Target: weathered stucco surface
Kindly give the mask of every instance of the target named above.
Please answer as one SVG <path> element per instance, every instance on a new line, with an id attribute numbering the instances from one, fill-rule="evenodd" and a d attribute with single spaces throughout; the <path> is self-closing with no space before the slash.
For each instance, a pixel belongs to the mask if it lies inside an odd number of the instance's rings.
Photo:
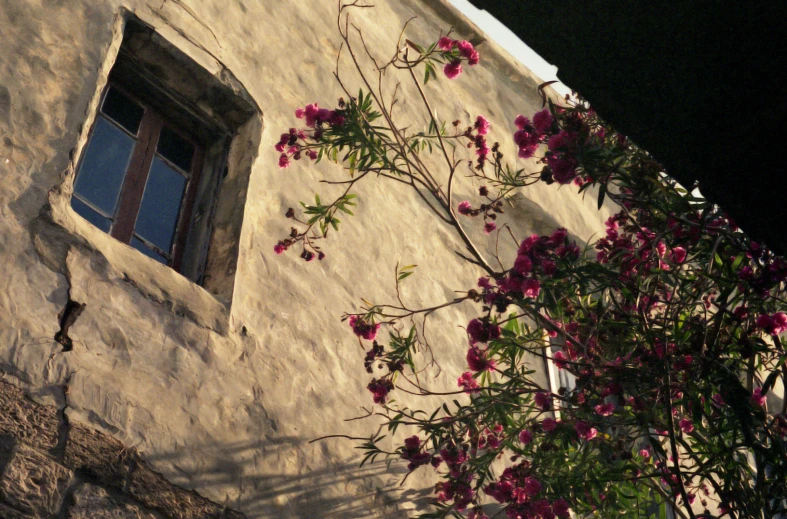
<path id="1" fill-rule="evenodd" d="M 359 346 L 339 316 L 358 307 L 360 298 L 386 302 L 393 286 L 392 272 L 397 261 L 421 265 L 403 293 L 411 304 L 441 302 L 473 284 L 479 273 L 452 254 L 461 247 L 456 237 L 427 214 L 424 204 L 395 185 L 361 185 L 356 220 L 347 220 L 338 240 L 331 240 L 323 263 L 305 263 L 294 254 L 276 257 L 271 246 L 289 230 L 283 213 L 311 196 L 320 179 L 341 174 L 336 166 L 277 168 L 273 145 L 282 130 L 294 124 L 293 109 L 313 101 L 330 107 L 342 93 L 332 78 L 339 41 L 335 26 L 337 2 L 325 0 L 282 2 L 255 0 L 0 0 L 0 193 L 0 368 L 5 378 L 23 388 L 39 401 L 61 407 L 70 421 L 96 427 L 134 448 L 168 480 L 255 518 L 404 517 L 408 508 L 397 502 L 396 492 L 404 492 L 412 503 L 429 494 L 428 481 L 410 477 L 407 488 L 396 487 L 405 467 L 394 464 L 395 474 L 380 464 L 359 468 L 354 445 L 344 440 L 308 441 L 326 434 L 368 435 L 375 427 L 370 421 L 343 422 L 371 404 Z M 74 165 L 117 45 L 125 13 L 133 13 L 213 74 L 228 69 L 243 84 L 262 111 L 262 138 L 248 187 L 232 302 L 227 306 L 201 288 L 90 227 L 68 208 Z M 442 78 L 426 89 L 439 116 L 468 122 L 483 113 L 493 122 L 493 137 L 508 143 L 514 115 L 539 110 L 538 79 L 489 42 L 481 48 L 483 62 L 452 82 Z M 430 41 L 453 25 L 464 38 L 476 35 L 472 26 L 439 0 L 380 0 L 374 9 L 357 10 L 353 15 L 373 53 L 389 57 L 402 26 L 414 15 L 407 34 L 412 41 Z M 572 188 L 536 186 L 523 193 L 506 213 L 516 219 L 519 236 L 565 226 L 577 238 L 589 239 L 609 212 L 596 210 L 594 196 L 582 201 Z M 448 310 L 430 322 L 429 339 L 442 361 L 434 386 L 452 386 L 464 366 L 462 326 L 467 320 L 468 307 Z M 66 353 L 53 339 L 68 299 L 87 305 L 69 332 L 75 347 Z M 403 84 L 404 121 L 419 108 L 409 86 Z M 87 490 L 77 496 L 87 506 L 103 497 Z M 460 199 L 474 188 L 463 180 L 458 189 Z M 326 196 L 337 193 L 324 185 L 318 188 Z M 473 234 L 479 242 L 493 243 L 481 233 Z"/>

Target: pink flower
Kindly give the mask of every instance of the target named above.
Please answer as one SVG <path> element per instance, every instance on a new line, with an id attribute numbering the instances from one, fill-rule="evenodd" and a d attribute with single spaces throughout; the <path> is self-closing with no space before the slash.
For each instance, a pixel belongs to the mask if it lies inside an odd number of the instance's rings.
<path id="1" fill-rule="evenodd" d="M 536 479 L 532 477 L 528 477 L 525 479 L 524 488 L 525 492 L 530 496 L 534 496 L 541 492 L 542 488 L 542 484 Z"/>
<path id="2" fill-rule="evenodd" d="M 389 392 L 394 389 L 393 383 L 389 379 L 374 379 L 368 384 L 367 388 L 373 395 L 373 402 L 380 404 L 384 404 Z"/>
<path id="3" fill-rule="evenodd" d="M 552 504 L 552 512 L 562 519 L 570 517 L 569 510 L 569 505 L 565 500 L 561 499 L 556 499 Z"/>
<path id="4" fill-rule="evenodd" d="M 568 234 L 566 228 L 557 228 L 552 234 L 549 239 L 550 243 L 556 246 L 563 244 Z"/>
<path id="5" fill-rule="evenodd" d="M 545 411 L 549 409 L 551 405 L 551 395 L 547 392 L 537 392 L 534 398 L 536 406 L 543 411 Z"/>
<path id="6" fill-rule="evenodd" d="M 533 278 L 529 278 L 522 282 L 522 290 L 524 297 L 537 298 L 540 292 L 540 284 L 538 280 Z"/>
<path id="7" fill-rule="evenodd" d="M 543 431 L 547 432 L 551 432 L 555 430 L 557 426 L 557 422 L 554 418 L 548 417 L 547 417 L 540 424 Z"/>
<path id="8" fill-rule="evenodd" d="M 472 212 L 472 207 L 469 201 L 463 201 L 458 204 L 458 205 L 457 209 L 459 213 L 459 214 L 466 215 L 466 216 L 471 214 Z"/>
<path id="9" fill-rule="evenodd" d="M 683 263 L 686 259 L 687 253 L 685 249 L 681 247 L 674 247 L 671 252 L 671 259 L 674 263 L 679 264 Z"/>
<path id="10" fill-rule="evenodd" d="M 467 393 L 475 393 L 479 392 L 479 385 L 470 372 L 464 372 L 457 380 L 457 385 L 462 388 Z"/>
<path id="11" fill-rule="evenodd" d="M 552 174 L 556 182 L 560 184 L 568 184 L 576 177 L 576 165 L 570 160 L 553 156 L 555 155 L 548 157 L 548 163 L 552 171 Z"/>
<path id="12" fill-rule="evenodd" d="M 457 59 L 445 65 L 444 70 L 445 74 L 448 79 L 454 79 L 459 76 L 462 72 L 462 68 L 461 61 Z"/>
<path id="13" fill-rule="evenodd" d="M 641 449 L 638 454 L 644 459 L 647 460 L 651 457 L 651 453 L 650 453 L 649 449 L 645 448 L 643 449 Z"/>
<path id="14" fill-rule="evenodd" d="M 470 340 L 470 344 L 474 345 L 479 342 L 484 343 L 499 338 L 501 333 L 500 328 L 496 325 L 491 323 L 483 322 L 477 319 L 473 319 L 468 323 L 467 330 Z"/>
<path id="15" fill-rule="evenodd" d="M 559 369 L 566 369 L 567 365 L 567 358 L 564 352 L 558 351 L 553 354 L 553 361 Z"/>
<path id="16" fill-rule="evenodd" d="M 762 389 L 758 387 L 754 389 L 752 395 L 750 399 L 753 404 L 761 407 L 765 405 L 766 401 L 766 397 L 762 393 Z"/>
<path id="17" fill-rule="evenodd" d="M 480 61 L 480 55 L 477 51 L 473 51 L 468 59 L 468 64 L 471 66 L 477 65 Z"/>
<path id="18" fill-rule="evenodd" d="M 376 336 L 378 329 L 379 331 L 380 324 L 374 324 L 368 323 L 361 318 L 353 314 L 349 319 L 349 324 L 352 328 L 354 333 L 361 338 L 368 340 L 373 340 Z"/>
<path id="19" fill-rule="evenodd" d="M 597 435 L 598 431 L 585 422 L 583 421 L 578 421 L 575 426 L 575 430 L 581 439 L 590 440 L 594 439 Z"/>
<path id="20" fill-rule="evenodd" d="M 316 160 L 318 156 L 318 153 L 314 150 L 309 150 L 307 153 L 307 154 L 311 160 Z"/>
<path id="21" fill-rule="evenodd" d="M 493 222 L 486 222 L 484 226 L 484 232 L 485 234 L 489 234 L 496 230 L 497 228 L 496 224 Z"/>
<path id="22" fill-rule="evenodd" d="M 764 314 L 759 316 L 756 321 L 757 326 L 764 329 L 768 333 L 771 335 L 778 335 L 787 330 L 787 315 L 783 312 L 778 312 L 770 316 Z"/>
<path id="23" fill-rule="evenodd" d="M 278 165 L 281 169 L 287 168 L 290 166 L 290 162 L 288 157 L 286 153 L 282 153 L 279 158 Z"/>
<path id="24" fill-rule="evenodd" d="M 520 114 L 515 118 L 514 122 L 516 126 L 519 130 L 526 130 L 526 128 L 531 127 L 532 127 L 530 120 L 526 117 Z"/>
<path id="25" fill-rule="evenodd" d="M 518 255 L 514 263 L 514 270 L 523 276 L 528 274 L 532 272 L 532 261 L 529 256 L 525 255 Z"/>
<path id="26" fill-rule="evenodd" d="M 533 437 L 531 432 L 527 429 L 520 432 L 518 438 L 521 443 L 526 445 L 532 442 Z"/>
<path id="27" fill-rule="evenodd" d="M 281 254 L 287 250 L 287 246 L 284 242 L 280 241 L 274 246 L 274 250 L 276 254 Z"/>
<path id="28" fill-rule="evenodd" d="M 691 433 L 694 429 L 694 427 L 691 420 L 687 418 L 684 418 L 679 421 L 679 426 L 682 431 L 687 434 Z"/>
<path id="29" fill-rule="evenodd" d="M 438 39 L 438 46 L 441 50 L 445 51 L 449 51 L 459 43 L 449 37 L 445 36 Z"/>
<path id="30" fill-rule="evenodd" d="M 486 135 L 489 131 L 490 125 L 489 121 L 483 116 L 479 115 L 476 120 L 474 127 L 478 130 L 478 134 L 482 135 Z"/>
<path id="31" fill-rule="evenodd" d="M 304 109 L 300 108 L 298 108 L 297 110 L 296 108 L 295 114 L 296 118 L 301 119 L 303 118 L 305 113 Z"/>
<path id="32" fill-rule="evenodd" d="M 721 407 L 725 405 L 725 401 L 719 393 L 717 393 L 711 396 L 712 401 L 716 406 Z"/>
<path id="33" fill-rule="evenodd" d="M 598 415 L 606 417 L 612 415 L 614 411 L 615 406 L 611 403 L 600 404 L 595 406 L 595 411 Z"/>
<path id="34" fill-rule="evenodd" d="M 459 51 L 460 55 L 468 59 L 470 59 L 472 55 L 475 50 L 472 44 L 468 40 L 464 40 L 457 43 L 457 47 Z"/>
<path id="35" fill-rule="evenodd" d="M 533 116 L 533 125 L 538 132 L 542 134 L 548 132 L 551 127 L 553 120 L 552 115 L 549 110 L 545 108 L 541 111 L 537 113 Z"/>
<path id="36" fill-rule="evenodd" d="M 487 359 L 485 353 L 476 347 L 470 347 L 467 353 L 466 358 L 468 366 L 472 371 L 477 372 L 488 370 L 490 371 L 494 369 L 495 363 Z"/>

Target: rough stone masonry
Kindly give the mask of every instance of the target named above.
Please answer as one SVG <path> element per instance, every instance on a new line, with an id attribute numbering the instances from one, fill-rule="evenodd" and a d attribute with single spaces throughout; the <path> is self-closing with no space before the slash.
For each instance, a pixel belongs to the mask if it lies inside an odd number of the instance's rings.
<path id="1" fill-rule="evenodd" d="M 276 256 L 272 246 L 289 231 L 284 214 L 299 201 L 339 194 L 318 180 L 344 178 L 340 167 L 328 163 L 279 169 L 274 145 L 281 131 L 295 124 L 294 109 L 314 102 L 330 108 L 342 93 L 332 77 L 339 46 L 336 1 L 200 0 L 0 0 L 0 296 L 0 373 L 3 378 L 0 449 L 2 517 L 234 517 L 235 511 L 251 518 L 400 518 L 426 503 L 433 481 L 413 476 L 400 488 L 405 466 L 377 464 L 361 467 L 353 443 L 339 439 L 309 442 L 327 434 L 368 435 L 376 428 L 371 421 L 345 422 L 371 405 L 360 348 L 340 315 L 359 309 L 360 299 L 388 301 L 396 263 L 420 265 L 401 295 L 413 306 L 441 303 L 475 284 L 479 272 L 453 254 L 463 244 L 429 214 L 426 205 L 394 186 L 360 185 L 357 219 L 346 220 L 338 239 L 328 240 L 324 262 L 305 263 L 295 255 Z M 75 174 L 129 19 L 149 27 L 161 42 L 235 94 L 244 90 L 259 112 L 233 133 L 217 206 L 208 257 L 214 280 L 197 284 L 112 238 L 77 215 L 70 206 Z M 511 139 L 514 116 L 540 110 L 539 80 L 491 41 L 480 46 L 481 62 L 453 82 L 441 77 L 425 89 L 438 116 L 448 121 L 487 116 L 507 158 L 516 156 Z M 406 22 L 408 39 L 431 43 L 452 26 L 462 39 L 484 36 L 443 0 L 377 0 L 373 9 L 357 9 L 352 16 L 372 54 L 388 59 Z M 610 212 L 596 209 L 596 196 L 580 198 L 572 190 L 533 185 L 513 199 L 506 211 L 521 236 L 565 226 L 576 239 L 588 240 Z M 468 308 L 452 308 L 431 320 L 429 339 L 442 365 L 430 373 L 435 389 L 451 388 L 466 366 L 456 347 L 464 343 Z M 401 81 L 400 124 L 422 124 L 423 112 L 416 89 Z M 198 81 L 180 86 L 196 95 L 195 110 L 210 111 L 211 101 Z M 458 199 L 471 198 L 476 186 L 463 177 L 455 188 Z M 338 62 L 349 86 L 360 86 L 345 56 Z M 472 238 L 493 249 L 495 243 L 477 229 Z M 434 408 L 436 400 L 412 402 Z M 537 168 L 531 159 L 520 167 Z"/>

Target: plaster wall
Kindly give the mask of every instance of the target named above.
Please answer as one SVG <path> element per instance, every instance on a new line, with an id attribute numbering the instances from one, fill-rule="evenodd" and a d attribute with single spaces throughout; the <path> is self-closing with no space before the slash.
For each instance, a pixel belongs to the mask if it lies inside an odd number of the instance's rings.
<path id="1" fill-rule="evenodd" d="M 359 307 L 361 297 L 378 302 L 390 300 L 395 263 L 420 265 L 402 294 L 411 305 L 439 303 L 472 286 L 480 272 L 456 258 L 461 242 L 428 213 L 424 203 L 394 185 L 367 184 L 360 187 L 357 219 L 347 219 L 338 239 L 330 239 L 323 263 L 305 263 L 294 254 L 275 256 L 272 245 L 289 231 L 284 211 L 311 197 L 320 179 L 343 177 L 335 164 L 279 169 L 274 145 L 281 131 L 295 124 L 293 109 L 314 101 L 331 107 L 342 93 L 332 77 L 340 41 L 335 25 L 338 3 L 325 0 L 277 1 L 253 0 L 0 0 L 0 264 L 0 369 L 4 378 L 25 389 L 39 402 L 61 407 L 69 420 L 90 425 L 137 449 L 147 462 L 173 482 L 253 518 L 406 517 L 407 509 L 395 497 L 402 492 L 414 502 L 429 495 L 429 481 L 409 477 L 406 487 L 397 487 L 405 466 L 377 464 L 359 469 L 353 443 L 344 440 L 308 441 L 327 434 L 369 435 L 375 424 L 365 421 L 345 422 L 371 404 L 359 346 L 340 316 Z M 261 145 L 243 152 L 252 160 L 232 299 L 224 301 L 89 226 L 68 207 L 74 168 L 122 32 L 124 17 L 132 13 L 216 76 L 228 70 L 243 84 L 262 112 Z M 492 120 L 494 139 L 509 143 L 515 115 L 541 109 L 536 87 L 541 81 L 489 41 L 481 47 L 482 61 L 453 82 L 442 77 L 426 88 L 438 116 L 470 122 L 480 113 Z M 373 54 L 390 58 L 402 26 L 415 15 L 406 36 L 427 43 L 452 26 L 465 38 L 479 36 L 474 26 L 441 0 L 379 0 L 374 8 L 358 10 L 352 15 Z M 578 239 L 588 240 L 610 212 L 596 209 L 593 195 L 581 200 L 571 187 L 535 186 L 520 194 L 507 211 L 520 237 L 564 226 Z M 432 371 L 434 388 L 451 387 L 464 368 L 464 329 L 471 306 L 447 310 L 429 322 L 429 339 L 442 363 Z M 68 299 L 87 305 L 69 332 L 75 347 L 67 352 L 53 339 Z M 403 83 L 401 110 L 405 122 L 420 110 L 413 89 Z M 456 199 L 470 197 L 475 187 L 462 178 Z M 473 238 L 493 248 L 493 240 L 476 231 Z M 339 192 L 324 184 L 317 189 L 326 198 Z M 516 156 L 512 146 L 503 144 L 507 157 Z M 357 78 L 348 74 L 348 82 L 357 90 Z"/>

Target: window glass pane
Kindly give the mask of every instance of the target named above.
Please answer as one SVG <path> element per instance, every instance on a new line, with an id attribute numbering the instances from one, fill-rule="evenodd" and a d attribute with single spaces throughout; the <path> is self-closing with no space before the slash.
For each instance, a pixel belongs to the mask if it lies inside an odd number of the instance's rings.
<path id="1" fill-rule="evenodd" d="M 170 251 L 180 209 L 181 201 L 186 183 L 186 179 L 175 170 L 164 163 L 159 157 L 155 157 L 150 170 L 135 226 L 135 233 L 139 235 L 164 251 Z"/>
<path id="2" fill-rule="evenodd" d="M 191 163 L 194 152 L 194 146 L 190 143 L 166 127 L 163 127 L 158 141 L 157 152 L 162 156 L 186 172 L 190 172 Z"/>
<path id="3" fill-rule="evenodd" d="M 131 133 L 136 135 L 145 110 L 139 105 L 111 86 L 104 100 L 102 108 L 102 112 L 125 128 Z"/>
<path id="4" fill-rule="evenodd" d="M 109 232 L 111 225 L 111 220 L 101 215 L 79 200 L 75 197 L 72 197 L 71 204 L 75 212 L 84 218 L 89 222 L 100 229 L 105 232 Z"/>
<path id="5" fill-rule="evenodd" d="M 167 266 L 167 259 L 157 253 L 150 248 L 145 245 L 142 241 L 135 237 L 132 237 L 130 245 L 147 256 Z"/>
<path id="6" fill-rule="evenodd" d="M 102 117 L 99 117 L 85 152 L 85 156 L 76 180 L 74 190 L 83 198 L 102 211 L 107 215 L 114 215 L 116 205 L 128 164 L 136 141 Z"/>

